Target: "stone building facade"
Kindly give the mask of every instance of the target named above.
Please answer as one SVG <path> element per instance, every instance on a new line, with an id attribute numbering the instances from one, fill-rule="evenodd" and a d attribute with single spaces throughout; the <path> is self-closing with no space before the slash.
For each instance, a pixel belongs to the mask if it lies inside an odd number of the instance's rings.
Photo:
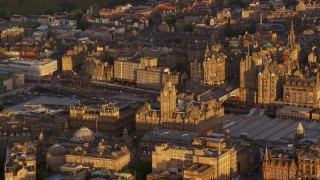
<path id="1" fill-rule="evenodd" d="M 300 14 L 300 15 L 304 15 L 304 14 L 308 16 L 319 16 L 320 12 L 320 7 L 319 2 L 315 0 L 307 1 L 303 0 L 299 0 L 299 2 L 296 7 L 296 12 Z"/>
<path id="2" fill-rule="evenodd" d="M 2 31 L 0 29 L 0 45 L 4 46 L 7 45 L 13 45 L 24 37 L 24 28 L 15 26 L 14 26 L 12 27 L 11 27 Z"/>
<path id="3" fill-rule="evenodd" d="M 298 168 L 296 163 L 294 159 L 286 158 L 285 157 L 283 158 L 280 156 L 271 156 L 266 149 L 265 153 L 262 167 L 263 179 L 267 180 L 270 179 L 285 179 L 292 180 L 296 179 L 297 168 Z"/>
<path id="4" fill-rule="evenodd" d="M 62 71 L 64 71 L 65 72 L 74 70 L 75 68 L 83 63 L 85 58 L 87 54 L 88 49 L 86 44 L 79 44 L 81 45 L 77 45 L 72 49 L 67 51 L 67 53 L 63 56 L 62 57 Z"/>
<path id="5" fill-rule="evenodd" d="M 311 107 L 317 108 L 320 107 L 320 94 L 319 77 L 317 77 L 306 79 L 302 79 L 293 77 L 287 79 L 285 85 L 284 83 L 283 95 L 284 103 L 287 105 Z"/>
<path id="6" fill-rule="evenodd" d="M 226 142 L 222 139 L 216 139 L 212 137 L 201 137 L 196 139 L 195 139 L 192 145 L 187 147 L 175 145 L 166 144 L 156 145 L 154 152 L 152 154 L 152 172 L 157 173 L 171 169 L 180 169 L 183 171 L 182 175 L 184 179 L 230 179 L 237 174 L 237 151 L 232 147 L 227 147 Z"/>
<path id="7" fill-rule="evenodd" d="M 44 139 L 44 135 L 41 133 L 39 136 L 38 140 L 29 141 L 24 143 L 16 143 L 12 146 L 7 148 L 5 164 L 4 171 L 4 179 L 9 180 L 17 180 L 26 179 L 31 180 L 36 179 L 36 170 L 37 164 L 43 162 Z"/>
<path id="8" fill-rule="evenodd" d="M 299 61 L 300 46 L 295 41 L 295 34 L 292 21 L 290 31 L 288 36 L 288 40 L 287 47 L 283 47 L 282 51 L 275 49 L 273 43 L 268 43 L 264 44 L 258 52 L 252 52 L 252 55 L 250 55 L 249 47 L 245 59 L 241 60 L 240 65 L 240 99 L 248 105 L 258 105 L 263 107 L 267 106 L 271 104 L 283 104 L 280 102 L 275 102 L 282 98 L 285 85 L 290 78 L 295 76 L 294 73 L 299 67 Z M 280 58 L 278 54 L 283 54 Z"/>
<path id="9" fill-rule="evenodd" d="M 152 108 L 151 104 L 147 102 L 136 113 L 136 122 L 137 134 L 141 136 L 145 133 L 151 130 L 156 127 L 160 127 L 164 129 L 170 129 L 182 131 L 190 131 L 194 132 L 205 133 L 211 130 L 217 132 L 221 132 L 222 128 L 222 123 L 221 119 L 224 114 L 224 109 L 222 104 L 213 99 L 211 99 L 206 102 L 195 102 L 192 94 L 188 96 L 184 94 L 179 94 L 178 103 L 177 102 L 177 91 L 175 87 L 171 82 L 167 82 L 162 90 L 158 99 L 160 103 L 160 109 Z"/>
<path id="10" fill-rule="evenodd" d="M 224 83 L 226 79 L 225 69 L 226 63 L 226 56 L 224 53 L 220 52 L 220 46 L 216 45 L 217 46 L 213 46 L 211 51 L 207 48 L 205 52 L 205 58 L 203 63 L 204 83 L 206 85 L 217 85 L 224 84 Z"/>
<path id="11" fill-rule="evenodd" d="M 70 126 L 71 130 L 75 130 L 82 127 L 86 127 L 90 128 L 107 135 L 108 136 L 121 136 L 125 128 L 130 132 L 134 129 L 134 117 L 135 113 L 138 108 L 138 106 L 134 104 L 124 103 L 117 104 L 107 104 L 95 107 L 82 105 L 78 106 L 70 106 Z"/>
<path id="12" fill-rule="evenodd" d="M 283 74 L 284 66 L 282 66 L 284 65 L 272 63 L 274 64 L 269 64 L 264 66 L 264 69 L 260 72 L 258 74 L 257 90 L 256 99 L 257 97 L 256 103 L 260 105 L 272 104 L 273 103 L 280 98 L 281 98 L 283 86 L 285 79 L 284 72 Z"/>
<path id="13" fill-rule="evenodd" d="M 104 142 L 100 142 L 97 148 L 96 152 L 88 152 L 84 149 L 79 149 L 77 152 L 76 150 L 66 155 L 66 162 L 69 163 L 79 163 L 83 165 L 84 166 L 92 168 L 103 168 L 114 171 L 119 171 L 123 170 L 128 167 L 129 164 L 131 160 L 131 153 L 126 146 L 116 149 L 112 150 L 105 147 Z"/>
<path id="14" fill-rule="evenodd" d="M 137 70 L 140 69 L 144 69 L 147 67 L 156 67 L 158 63 L 157 60 L 158 62 L 157 58 L 146 57 L 138 60 L 129 59 L 121 58 L 115 60 L 114 65 L 114 79 L 117 81 L 128 82 L 135 83 L 137 80 Z"/>
<path id="15" fill-rule="evenodd" d="M 136 82 L 138 86 L 147 88 L 156 89 L 161 89 L 163 85 L 164 84 L 169 81 L 170 81 L 174 84 L 178 84 L 179 80 L 179 73 L 176 72 L 172 73 L 171 73 L 169 68 L 159 67 L 147 67 L 144 69 L 138 69 L 137 72 L 137 82 Z"/>
<path id="16" fill-rule="evenodd" d="M 89 75 L 90 75 L 93 80 L 107 81 L 111 81 L 113 78 L 113 66 L 109 65 L 108 62 L 103 62 L 98 58 L 94 56 L 91 56 L 89 55 L 84 62 L 85 72 Z"/>
<path id="17" fill-rule="evenodd" d="M 66 149 L 62 146 L 59 144 L 55 144 L 49 148 L 46 155 L 46 169 L 49 170 L 49 169 L 55 172 L 59 172 L 60 170 L 60 166 L 64 165 L 66 161 L 65 162 Z"/>
<path id="18" fill-rule="evenodd" d="M 190 62 L 190 76 L 189 89 L 197 93 L 202 92 L 205 90 L 204 86 L 221 85 L 225 83 L 227 77 L 226 72 L 227 60 L 227 56 L 223 53 L 221 44 L 216 44 L 211 47 L 210 49 L 208 45 L 207 46 L 204 53 L 204 60 L 199 62 L 196 58 L 191 64 Z"/>
<path id="19" fill-rule="evenodd" d="M 320 177 L 320 158 L 318 150 L 310 149 L 308 150 L 303 150 L 299 151 L 298 156 L 298 168 L 297 179 L 319 179 Z"/>

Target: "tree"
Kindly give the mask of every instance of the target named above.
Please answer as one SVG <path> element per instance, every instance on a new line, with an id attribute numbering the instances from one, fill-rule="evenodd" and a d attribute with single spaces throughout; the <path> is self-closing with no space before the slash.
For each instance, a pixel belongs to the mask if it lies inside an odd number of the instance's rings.
<path id="1" fill-rule="evenodd" d="M 2 154 L 0 157 L 0 179 L 4 179 L 4 175 L 5 163 L 5 158 Z"/>
<path id="2" fill-rule="evenodd" d="M 131 173 L 129 174 L 135 175 L 137 180 L 142 180 L 146 179 L 146 176 L 152 172 L 152 166 L 151 162 L 147 161 L 143 161 L 141 160 L 136 163 L 132 165 L 124 172 L 129 173 Z"/>
<path id="3" fill-rule="evenodd" d="M 152 18 L 149 18 L 148 21 L 149 21 L 149 25 L 152 26 L 154 23 Z"/>
<path id="4" fill-rule="evenodd" d="M 0 113 L 3 109 L 3 106 L 1 101 L 0 108 Z"/>
<path id="5" fill-rule="evenodd" d="M 91 23 L 85 19 L 78 19 L 77 22 L 77 29 L 81 29 L 83 31 L 87 29 L 91 26 Z"/>
<path id="6" fill-rule="evenodd" d="M 11 15 L 10 11 L 6 8 L 0 8 L 0 18 L 7 20 L 10 20 Z"/>
<path id="7" fill-rule="evenodd" d="M 171 15 L 166 18 L 166 23 L 169 24 L 174 24 L 175 23 L 177 19 L 174 15 Z"/>
<path id="8" fill-rule="evenodd" d="M 183 26 L 183 31 L 186 32 L 193 32 L 193 27 L 191 23 L 188 23 Z"/>
<path id="9" fill-rule="evenodd" d="M 72 9 L 71 13 L 70 13 L 68 18 L 70 19 L 74 19 L 72 20 L 77 19 L 83 18 L 82 17 L 83 11 L 81 11 L 83 10 L 78 8 L 73 10 Z"/>
<path id="10" fill-rule="evenodd" d="M 20 5 L 24 4 L 24 1 L 22 0 L 17 0 L 17 3 Z"/>
<path id="11" fill-rule="evenodd" d="M 71 11 L 77 7 L 78 6 L 73 3 L 69 1 L 65 1 L 67 0 L 60 2 L 59 5 L 62 11 Z"/>
<path id="12" fill-rule="evenodd" d="M 107 56 L 105 60 L 106 63 L 107 61 L 109 65 L 114 65 L 115 57 L 111 56 Z"/>
<path id="13" fill-rule="evenodd" d="M 181 10 L 186 7 L 188 7 L 188 4 L 185 2 L 180 2 L 176 4 L 176 8 L 178 9 L 182 9 Z"/>
<path id="14" fill-rule="evenodd" d="M 256 33 L 256 29 L 257 23 L 255 22 L 250 22 L 249 27 L 245 30 L 249 32 L 248 33 L 252 34 Z"/>

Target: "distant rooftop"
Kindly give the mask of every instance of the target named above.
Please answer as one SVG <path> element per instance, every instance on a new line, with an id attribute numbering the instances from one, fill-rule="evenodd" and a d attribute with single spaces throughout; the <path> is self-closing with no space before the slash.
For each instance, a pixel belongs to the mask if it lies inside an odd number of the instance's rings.
<path id="1" fill-rule="evenodd" d="M 22 103 L 14 106 L 9 107 L 4 110 L 4 112 L 13 111 L 23 111 L 24 109 L 24 105 L 27 104 L 38 104 L 49 105 L 66 106 L 74 105 L 79 103 L 79 100 L 77 99 L 73 99 L 65 97 L 66 98 L 58 97 L 52 97 L 46 96 L 42 96 L 31 100 L 27 102 Z"/>
<path id="2" fill-rule="evenodd" d="M 0 61 L 0 63 L 7 64 L 5 63 L 14 64 L 28 66 L 43 66 L 51 63 L 57 60 L 49 59 L 43 59 L 39 60 L 19 58 L 11 58 L 9 59 L 8 59 Z"/>

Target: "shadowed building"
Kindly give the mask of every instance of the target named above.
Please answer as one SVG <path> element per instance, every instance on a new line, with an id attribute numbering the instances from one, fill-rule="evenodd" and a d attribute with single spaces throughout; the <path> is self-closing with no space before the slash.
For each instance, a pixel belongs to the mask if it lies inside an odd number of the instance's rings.
<path id="1" fill-rule="evenodd" d="M 124 129 L 126 128 L 130 133 L 134 127 L 134 115 L 138 107 L 134 104 L 124 103 L 120 103 L 118 104 L 107 104 L 96 107 L 88 106 L 80 105 L 82 106 L 70 106 L 70 128 L 75 130 L 83 127 L 87 127 L 110 136 L 121 136 Z"/>

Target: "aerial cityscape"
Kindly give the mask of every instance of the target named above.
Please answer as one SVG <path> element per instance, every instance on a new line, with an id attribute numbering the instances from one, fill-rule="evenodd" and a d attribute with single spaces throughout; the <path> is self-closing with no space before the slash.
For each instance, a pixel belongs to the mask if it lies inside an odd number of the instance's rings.
<path id="1" fill-rule="evenodd" d="M 320 180 L 320 0 L 0 0 L 0 179 L 9 180 L 305 180 Z"/>

